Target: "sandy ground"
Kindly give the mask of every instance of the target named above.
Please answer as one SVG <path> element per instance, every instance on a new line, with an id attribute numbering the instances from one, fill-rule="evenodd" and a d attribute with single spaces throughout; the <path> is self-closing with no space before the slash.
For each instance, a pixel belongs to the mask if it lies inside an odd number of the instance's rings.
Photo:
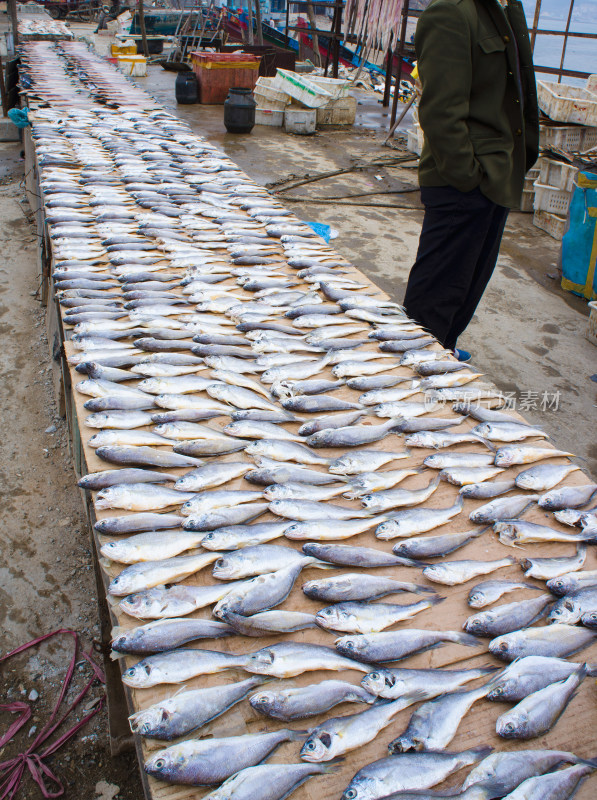
<path id="1" fill-rule="evenodd" d="M 0 352 L 2 433 L 0 449 L 3 502 L 0 508 L 0 611 L 4 632 L 2 652 L 61 626 L 78 629 L 87 650 L 98 633 L 94 580 L 90 564 L 89 538 L 69 454 L 65 422 L 58 417 L 51 382 L 44 314 L 36 295 L 39 284 L 35 233 L 27 217 L 18 144 L 0 144 L 0 236 L 3 258 L 0 268 L 0 312 L 4 346 Z M 511 214 L 497 272 L 461 345 L 474 352 L 474 363 L 504 390 L 527 402 L 526 416 L 543 426 L 557 446 L 574 451 L 597 473 L 595 389 L 588 376 L 597 370 L 597 350 L 584 338 L 587 322 L 586 303 L 560 290 L 557 278 L 558 243 L 532 226 L 529 215 Z M 354 205 L 341 206 L 342 200 L 316 199 L 415 186 L 416 175 L 412 167 L 376 166 L 298 188 L 286 193 L 302 201 L 287 203 L 300 217 L 330 224 L 340 232 L 334 246 L 394 297 L 400 301 L 417 246 L 422 214 L 416 193 L 353 198 Z M 375 102 L 361 102 L 355 129 L 320 132 L 314 137 L 288 136 L 278 129 L 260 127 L 247 136 L 230 136 L 223 129 L 221 107 L 175 106 L 172 74 L 152 67 L 149 79 L 138 81 L 160 101 L 191 123 L 194 129 L 219 145 L 259 183 L 272 185 L 293 175 L 301 177 L 352 166 L 357 159 L 371 160 L 401 154 L 381 147 L 385 128 L 383 113 Z M 133 754 L 111 759 L 104 710 L 73 740 L 48 761 L 67 787 L 67 796 L 83 800 L 136 800 L 143 797 Z M 45 724 L 71 654 L 71 641 L 62 639 L 12 660 L 0 671 L 0 702 L 26 699 L 34 689 L 33 718 L 1 755 L 3 759 L 28 746 L 30 727 Z M 559 409 L 540 410 L 544 393 L 558 396 Z M 40 792 L 28 777 L 19 797 L 38 798 Z M 86 708 L 102 692 L 95 686 L 81 707 Z M 79 688 L 88 674 L 84 666 L 76 671 Z M 373 203 L 403 205 L 408 208 L 372 208 Z"/>

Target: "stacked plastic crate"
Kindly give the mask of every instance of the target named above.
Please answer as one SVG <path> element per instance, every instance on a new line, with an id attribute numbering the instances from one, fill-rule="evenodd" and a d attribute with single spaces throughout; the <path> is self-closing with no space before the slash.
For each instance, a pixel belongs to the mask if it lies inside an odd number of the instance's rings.
<path id="1" fill-rule="evenodd" d="M 560 125 L 542 124 L 540 143 L 543 150 L 557 150 L 568 154 L 585 153 L 597 147 L 597 75 L 592 75 L 584 88 L 542 81 L 538 81 L 538 95 L 540 110 L 552 121 Z M 534 224 L 560 241 L 565 233 L 568 212 L 574 191 L 577 168 L 562 161 L 544 157 L 538 162 L 539 175 L 534 182 Z M 523 194 L 523 207 L 528 200 Z M 525 191 L 530 192 L 530 188 L 525 186 Z"/>

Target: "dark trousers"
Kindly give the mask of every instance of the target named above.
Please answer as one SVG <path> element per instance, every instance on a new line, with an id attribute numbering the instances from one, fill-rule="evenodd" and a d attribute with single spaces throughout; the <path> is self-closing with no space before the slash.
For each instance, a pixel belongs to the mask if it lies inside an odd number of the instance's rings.
<path id="1" fill-rule="evenodd" d="M 432 333 L 445 348 L 454 350 L 459 335 L 465 330 L 473 315 L 494 270 L 509 209 L 500 206 L 487 199 L 479 189 L 464 193 L 446 185 L 446 187 L 421 187 L 421 199 L 425 207 L 425 213 L 416 261 L 410 272 L 404 302 L 407 314 Z"/>

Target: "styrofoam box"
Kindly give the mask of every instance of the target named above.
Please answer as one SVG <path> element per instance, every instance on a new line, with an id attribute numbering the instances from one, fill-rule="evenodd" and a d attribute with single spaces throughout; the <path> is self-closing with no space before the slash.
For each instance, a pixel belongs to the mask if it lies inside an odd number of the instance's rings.
<path id="1" fill-rule="evenodd" d="M 571 126 L 556 126 L 540 125 L 540 146 L 543 148 L 555 148 L 569 153 L 578 152 L 584 152 L 596 146 L 597 146 L 597 127 L 591 127 L 575 125 Z"/>
<path id="2" fill-rule="evenodd" d="M 553 214 L 566 215 L 568 212 L 572 198 L 572 192 L 548 185 L 544 185 L 540 181 L 536 181 L 534 185 L 535 189 L 535 209 L 549 212 Z"/>
<path id="3" fill-rule="evenodd" d="M 283 111 L 290 101 L 289 95 L 279 90 L 259 85 L 257 85 L 253 94 L 258 106 Z"/>
<path id="4" fill-rule="evenodd" d="M 349 81 L 345 79 L 340 79 L 328 78 L 321 76 L 315 76 L 311 75 L 309 80 L 325 89 L 332 94 L 333 99 L 337 99 L 347 97 L 349 93 Z"/>
<path id="5" fill-rule="evenodd" d="M 422 129 L 420 125 L 416 124 L 413 128 L 407 131 L 407 150 L 421 156 L 424 141 L 424 137 Z"/>
<path id="6" fill-rule="evenodd" d="M 546 232 L 555 239 L 561 241 L 564 235 L 566 227 L 567 217 L 558 215 L 542 210 L 536 210 L 533 219 L 533 224 L 537 227 Z"/>
<path id="7" fill-rule="evenodd" d="M 309 108 L 316 108 L 324 106 L 332 99 L 332 95 L 327 90 L 308 79 L 302 75 L 286 70 L 278 68 L 274 81 L 274 88 L 284 92 L 303 105 Z"/>
<path id="8" fill-rule="evenodd" d="M 262 108 L 258 106 L 255 110 L 255 124 L 282 127 L 284 120 L 284 110 L 268 108 Z"/>
<path id="9" fill-rule="evenodd" d="M 327 126 L 328 125 L 353 125 L 356 118 L 357 99 L 351 96 L 347 96 L 333 100 L 323 108 L 317 108 L 316 113 L 317 125 Z"/>
<path id="10" fill-rule="evenodd" d="M 597 95 L 585 89 L 546 81 L 537 81 L 539 107 L 550 119 L 563 122 L 570 122 L 590 126 L 597 126 Z"/>
<path id="11" fill-rule="evenodd" d="M 542 158 L 539 160 L 540 172 L 539 181 L 541 185 L 546 185 L 570 192 L 574 190 L 576 176 L 579 169 L 571 165 L 548 158 Z"/>
<path id="12" fill-rule="evenodd" d="M 304 135 L 314 134 L 316 130 L 316 110 L 314 109 L 296 107 L 288 106 L 284 112 L 284 127 L 286 132 Z"/>

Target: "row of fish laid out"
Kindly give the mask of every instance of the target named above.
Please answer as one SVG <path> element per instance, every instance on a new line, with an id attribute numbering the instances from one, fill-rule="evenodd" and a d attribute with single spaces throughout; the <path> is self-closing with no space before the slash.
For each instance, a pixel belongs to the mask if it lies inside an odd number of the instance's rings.
<path id="1" fill-rule="evenodd" d="M 536 750 L 491 754 L 482 749 L 454 755 L 445 751 L 474 703 L 483 699 L 516 704 L 495 723 L 500 738 L 531 739 L 549 732 L 592 666 L 563 660 L 594 643 L 592 570 L 581 572 L 596 530 L 595 511 L 588 508 L 597 485 L 563 486 L 576 467 L 552 459 L 571 455 L 528 440 L 545 438 L 544 432 L 506 413 L 474 405 L 497 394 L 478 373 L 458 363 L 313 233 L 218 151 L 161 109 L 140 111 L 151 103 L 78 43 L 29 59 L 32 84 L 49 99 L 66 85 L 83 98 L 131 99 L 130 108 L 39 109 L 33 128 L 54 263 L 53 280 L 68 337 L 70 364 L 88 378 L 76 385 L 87 397 L 85 426 L 101 430 L 89 442 L 101 459 L 120 467 L 85 476 L 80 485 L 94 491 L 96 508 L 133 512 L 97 521 L 98 532 L 117 540 L 101 542 L 116 610 L 151 623 L 114 631 L 114 652 L 145 656 L 123 673 L 131 688 L 179 684 L 229 670 L 244 670 L 248 678 L 219 686 L 185 689 L 132 716 L 133 732 L 168 741 L 195 733 L 241 700 L 272 723 L 312 718 L 345 702 L 365 704 L 358 713 L 323 720 L 307 733 L 288 730 L 213 739 L 189 739 L 150 756 L 145 770 L 163 781 L 211 786 L 226 781 L 208 796 L 233 800 L 258 796 L 265 778 L 272 800 L 281 800 L 309 777 L 335 769 L 334 759 L 376 740 L 401 710 L 420 702 L 401 736 L 388 736 L 390 756 L 360 769 L 345 790 L 345 799 L 419 796 L 460 768 L 478 763 L 457 791 L 470 800 L 508 795 L 523 800 L 568 797 L 595 766 L 570 754 Z M 549 593 L 480 611 L 465 621 L 465 631 L 406 628 L 386 630 L 440 604 L 432 585 L 455 586 L 513 564 L 513 558 L 430 562 L 490 534 L 482 528 L 444 535 L 434 529 L 457 518 L 468 500 L 485 501 L 468 514 L 477 525 L 490 525 L 503 545 L 574 542 L 576 556 L 522 559 L 527 576 L 547 581 Z M 447 642 L 483 652 L 485 638 L 491 655 L 510 666 L 455 670 L 396 669 L 393 663 Z M 303 569 L 359 569 L 304 583 L 304 596 L 326 605 L 311 614 L 281 608 Z M 486 580 L 469 591 L 470 608 L 483 609 L 507 593 L 541 588 L 521 580 Z M 248 650 L 240 637 L 288 636 L 303 629 L 344 635 L 332 646 L 288 640 Z M 322 670 L 349 670 L 363 682 L 325 680 L 296 688 L 274 682 Z M 374 528 L 379 541 L 399 539 L 392 552 L 334 543 Z M 259 764 L 283 742 L 300 742 L 298 764 Z M 425 506 L 439 486 L 459 486 L 456 501 L 444 509 Z M 184 647 L 193 640 L 232 637 L 233 653 Z M 553 514 L 543 526 L 519 519 L 529 506 Z M 398 434 L 411 451 L 368 449 Z M 419 596 L 405 604 L 372 602 L 405 590 Z M 178 582 L 207 568 L 213 573 L 203 586 Z M 418 570 L 431 585 L 402 580 L 401 569 Z M 187 615 L 212 605 L 213 620 Z M 48 59 L 56 61 L 45 87 L 41 74 Z M 414 463 L 418 447 L 441 450 Z M 517 476 L 501 473 L 513 465 L 526 466 Z M 392 462 L 409 459 L 407 469 L 392 469 Z M 465 684 L 479 678 L 485 683 L 469 691 Z M 362 569 L 396 569 L 386 576 Z M 292 541 L 305 540 L 302 551 L 289 547 Z M 289 546 L 269 543 L 284 536 Z M 229 488 L 241 479 L 248 488 Z"/>

